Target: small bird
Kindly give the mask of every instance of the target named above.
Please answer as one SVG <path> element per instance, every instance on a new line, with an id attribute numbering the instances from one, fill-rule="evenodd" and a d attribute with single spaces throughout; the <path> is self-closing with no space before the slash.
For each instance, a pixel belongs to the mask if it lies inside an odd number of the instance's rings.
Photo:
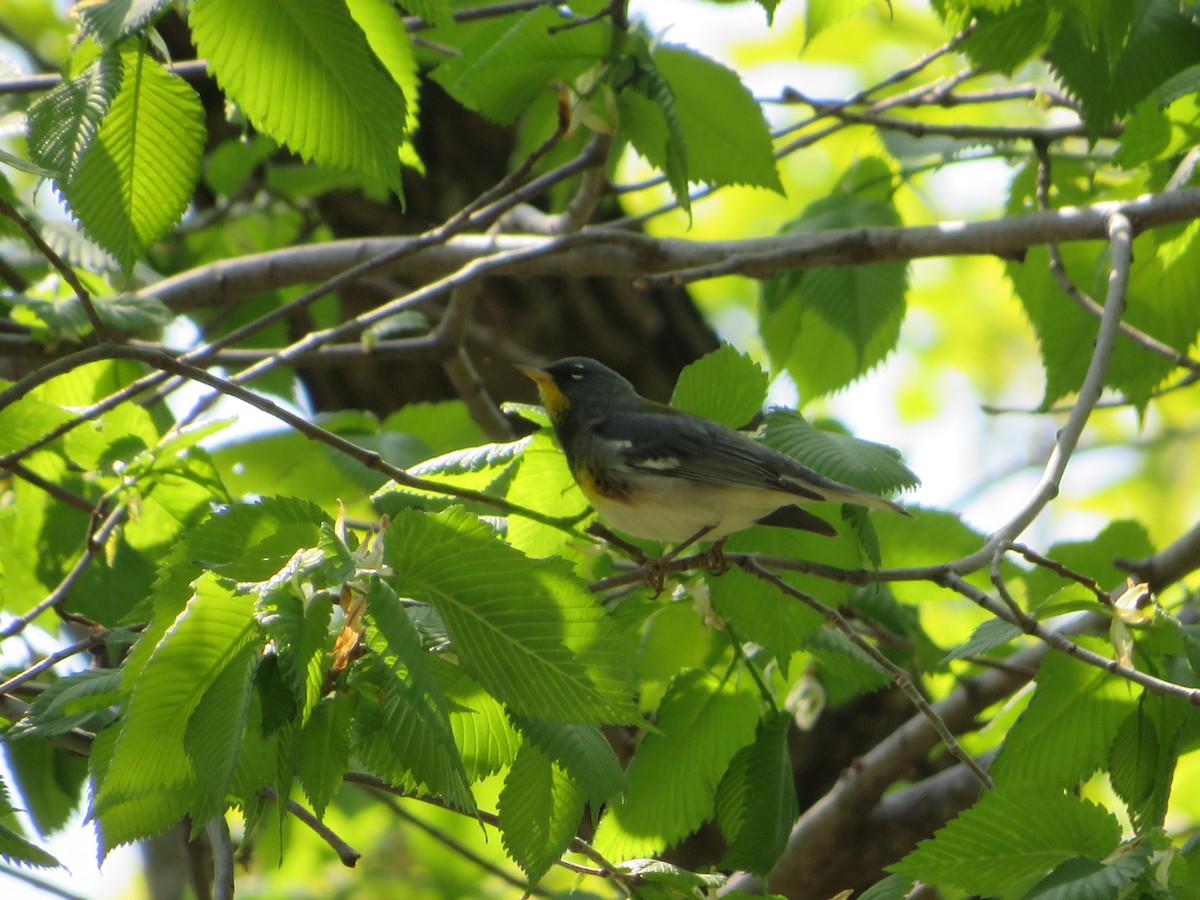
<path id="1" fill-rule="evenodd" d="M 803 502 L 840 502 L 909 514 L 898 504 L 825 477 L 789 457 L 715 421 L 667 407 L 639 396 L 630 381 L 591 358 L 573 357 L 557 361 L 544 369 L 517 367 L 535 383 L 573 477 L 597 513 L 612 527 L 639 538 L 688 544 L 698 540 L 721 542 L 730 534 L 757 524 L 805 530 L 828 536 L 837 534 L 829 523 L 798 505 Z"/>

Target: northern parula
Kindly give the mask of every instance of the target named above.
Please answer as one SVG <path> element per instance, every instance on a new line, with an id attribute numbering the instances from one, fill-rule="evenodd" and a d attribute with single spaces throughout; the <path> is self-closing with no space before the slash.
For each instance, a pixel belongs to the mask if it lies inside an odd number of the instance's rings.
<path id="1" fill-rule="evenodd" d="M 589 358 L 573 357 L 557 361 L 544 369 L 517 367 L 534 381 L 574 478 L 596 512 L 613 527 L 637 537 L 670 542 L 717 541 L 755 524 L 794 528 L 831 536 L 837 534 L 829 523 L 796 504 L 803 502 L 841 502 L 907 514 L 899 504 L 820 475 L 789 457 L 715 421 L 670 408 L 641 397 L 630 382 L 611 369 Z"/>

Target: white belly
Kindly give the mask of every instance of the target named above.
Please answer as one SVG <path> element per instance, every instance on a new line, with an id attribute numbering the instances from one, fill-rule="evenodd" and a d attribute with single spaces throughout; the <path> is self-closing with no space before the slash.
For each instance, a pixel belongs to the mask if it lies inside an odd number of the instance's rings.
<path id="1" fill-rule="evenodd" d="M 630 506 L 617 500 L 595 498 L 593 506 L 608 525 L 634 536 L 658 541 L 681 542 L 694 537 L 703 528 L 712 527 L 700 540 L 714 541 L 750 526 L 776 509 L 793 504 L 797 499 L 788 494 L 766 489 L 750 489 L 708 484 L 698 486 L 682 480 L 672 484 L 669 491 L 661 490 L 662 481 L 658 479 L 638 479 L 639 508 L 653 512 L 634 512 Z"/>

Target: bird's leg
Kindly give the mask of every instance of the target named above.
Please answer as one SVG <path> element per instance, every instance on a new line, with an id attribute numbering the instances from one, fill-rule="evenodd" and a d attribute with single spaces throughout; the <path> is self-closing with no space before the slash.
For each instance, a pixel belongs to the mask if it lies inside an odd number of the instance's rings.
<path id="1" fill-rule="evenodd" d="M 662 592 L 666 574 L 670 563 L 675 559 L 686 549 L 702 538 L 713 529 L 713 525 L 707 525 L 663 555 L 660 559 L 646 563 L 646 578 L 648 585 L 655 590 L 655 596 Z"/>
<path id="2" fill-rule="evenodd" d="M 624 552 L 636 563 L 641 567 L 653 562 L 640 547 L 622 538 L 606 527 L 598 521 L 594 521 L 586 529 L 587 533 L 600 538 L 606 542 L 615 546 Z"/>
<path id="3" fill-rule="evenodd" d="M 723 547 L 726 538 L 721 538 L 705 550 L 705 560 L 708 571 L 715 576 L 722 575 L 731 568 L 731 564 L 724 558 Z"/>

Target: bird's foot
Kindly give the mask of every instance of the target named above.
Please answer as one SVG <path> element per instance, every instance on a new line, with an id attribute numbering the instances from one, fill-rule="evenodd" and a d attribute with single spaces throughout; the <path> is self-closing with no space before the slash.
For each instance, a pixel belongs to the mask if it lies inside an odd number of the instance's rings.
<path id="1" fill-rule="evenodd" d="M 710 574 L 717 576 L 722 575 L 729 570 L 733 565 L 726 560 L 723 551 L 723 546 L 725 539 L 723 538 L 714 543 L 704 551 L 704 555 L 706 567 Z"/>

